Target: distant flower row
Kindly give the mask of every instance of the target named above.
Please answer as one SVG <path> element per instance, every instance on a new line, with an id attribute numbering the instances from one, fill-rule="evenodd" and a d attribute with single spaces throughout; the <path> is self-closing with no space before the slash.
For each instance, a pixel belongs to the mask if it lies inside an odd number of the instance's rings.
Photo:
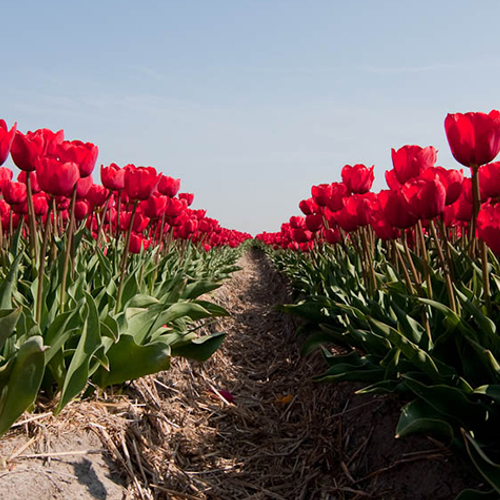
<path id="1" fill-rule="evenodd" d="M 68 223 L 72 198 L 76 221 L 87 225 L 96 239 L 118 236 L 132 229 L 129 248 L 132 253 L 153 244 L 163 244 L 167 237 L 192 241 L 201 245 L 207 250 L 214 246 L 228 245 L 235 248 L 251 235 L 221 227 L 217 220 L 206 216 L 206 211 L 189 209 L 195 195 L 188 193 L 180 193 L 180 180 L 158 173 L 153 167 L 139 167 L 129 164 L 122 168 L 113 163 L 108 166 L 101 166 L 101 185 L 94 183 L 92 177 L 98 154 L 97 146 L 77 140 L 71 141 L 64 140 L 64 132 L 41 129 L 24 134 L 17 130 L 15 125 L 9 130 L 4 120 L 0 120 L 0 165 L 4 164 L 10 154 L 13 162 L 22 171 L 14 182 L 12 170 L 0 166 L 0 191 L 4 197 L 0 201 L 0 218 L 4 233 L 12 230 L 26 222 L 25 231 L 30 232 L 29 214 L 33 214 L 34 226 L 44 223 L 48 214 L 63 227 Z"/>
<path id="2" fill-rule="evenodd" d="M 411 229 L 420 221 L 426 227 L 429 220 L 435 220 L 457 236 L 479 237 L 498 255 L 500 255 L 500 205 L 496 203 L 500 197 L 500 162 L 492 162 L 500 151 L 500 113 L 492 110 L 489 114 L 481 113 L 449 114 L 445 121 L 445 129 L 453 155 L 458 162 L 471 169 L 471 177 L 464 176 L 463 169 L 447 169 L 436 165 L 437 157 L 435 148 L 407 145 L 392 151 L 393 168 L 385 173 L 388 188 L 377 193 L 370 192 L 374 178 L 373 169 L 360 164 L 344 166 L 341 173 L 343 181 L 313 186 L 311 190 L 312 197 L 301 201 L 298 205 L 304 216 L 294 216 L 281 226 L 281 231 L 276 233 L 262 233 L 256 238 L 276 247 L 308 251 L 318 244 L 325 243 L 336 244 L 348 235 L 363 227 L 370 227 L 379 239 L 392 240 L 399 238 L 403 231 Z"/>

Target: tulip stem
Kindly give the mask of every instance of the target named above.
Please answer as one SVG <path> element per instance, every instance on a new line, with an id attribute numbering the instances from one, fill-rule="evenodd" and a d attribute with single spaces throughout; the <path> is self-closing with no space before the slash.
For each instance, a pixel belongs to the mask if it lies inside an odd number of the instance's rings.
<path id="1" fill-rule="evenodd" d="M 422 252 L 422 256 L 424 263 L 424 270 L 425 278 L 427 285 L 428 296 L 431 300 L 433 298 L 433 294 L 431 278 L 430 273 L 430 266 L 426 247 L 425 238 L 421 221 L 420 219 L 417 223 L 417 231 L 420 242 L 421 252 Z"/>
<path id="2" fill-rule="evenodd" d="M 27 198 L 27 205 L 29 216 L 29 222 L 30 244 L 33 254 L 35 258 L 38 253 L 38 243 L 37 238 L 35 217 L 33 199 L 31 183 L 31 173 L 32 172 L 28 171 L 26 176 Z"/>
<path id="3" fill-rule="evenodd" d="M 431 220 L 429 224 L 434 241 L 435 242 L 438 255 L 444 273 L 446 286 L 450 303 L 450 307 L 454 313 L 457 313 L 457 309 L 456 302 L 450 271 L 447 264 L 438 236 L 435 226 L 433 221 Z"/>
<path id="4" fill-rule="evenodd" d="M 423 292 L 421 287 L 421 283 L 419 275 L 415 267 L 411 253 L 408 246 L 406 231 L 402 231 L 402 237 L 405 254 L 413 276 L 418 295 L 423 297 Z"/>
<path id="5" fill-rule="evenodd" d="M 120 308 L 120 304 L 122 299 L 123 291 L 127 260 L 128 260 L 130 242 L 133 225 L 136 212 L 138 205 L 138 200 L 135 199 L 130 220 L 129 227 L 126 238 L 122 259 L 120 263 L 120 274 L 119 285 L 115 307 L 115 314 L 117 314 Z"/>
<path id="6" fill-rule="evenodd" d="M 371 284 L 371 291 L 373 292 L 377 290 L 377 283 L 373 263 L 371 248 L 368 241 L 364 226 L 360 228 L 361 239 L 365 254 L 367 258 L 370 272 Z"/>
<path id="7" fill-rule="evenodd" d="M 48 236 L 50 231 L 51 217 L 52 205 L 53 204 L 49 203 L 49 207 L 46 216 L 45 228 L 43 233 L 42 248 L 40 253 L 40 257 L 38 273 L 38 285 L 36 306 L 35 319 L 36 322 L 39 326 L 41 322 L 42 308 L 43 285 L 44 277 L 44 273 L 46 253 L 47 252 Z"/>
<path id="8" fill-rule="evenodd" d="M 64 312 L 65 306 L 66 286 L 69 263 L 71 251 L 73 240 L 74 226 L 75 212 L 75 207 L 77 192 L 77 187 L 75 183 L 71 200 L 70 207 L 70 218 L 66 236 L 66 243 L 65 256 L 64 260 L 62 277 L 60 299 L 60 309 L 61 313 Z"/>
<path id="9" fill-rule="evenodd" d="M 472 173 L 473 199 L 473 215 L 471 231 L 471 240 L 478 244 L 481 256 L 482 272 L 482 276 L 484 296 L 487 313 L 491 314 L 492 310 L 490 292 L 488 258 L 487 249 L 484 241 L 478 239 L 476 235 L 477 219 L 480 210 L 481 202 L 481 196 L 479 180 L 478 168 L 475 166 L 471 167 Z"/>

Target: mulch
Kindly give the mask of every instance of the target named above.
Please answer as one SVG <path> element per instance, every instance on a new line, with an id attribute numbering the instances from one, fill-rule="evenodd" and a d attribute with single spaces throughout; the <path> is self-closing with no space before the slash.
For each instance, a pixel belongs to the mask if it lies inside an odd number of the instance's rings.
<path id="1" fill-rule="evenodd" d="M 14 428 L 11 433 L 26 433 L 32 438 L 49 433 L 55 438 L 62 428 L 89 429 L 100 437 L 128 484 L 127 497 L 132 499 L 254 499 L 300 500 L 325 499 L 429 499 L 438 500 L 453 499 L 463 488 L 477 485 L 478 480 L 465 465 L 444 446 L 434 439 L 418 436 L 398 440 L 393 436 L 402 403 L 391 396 L 357 395 L 358 384 L 316 384 L 310 379 L 323 370 L 323 361 L 316 353 L 306 358 L 300 355 L 293 318 L 276 310 L 273 306 L 291 301 L 291 292 L 285 280 L 274 270 L 264 254 L 252 249 L 241 258 L 239 271 L 209 298 L 227 309 L 232 317 L 219 319 L 207 327 L 210 331 L 226 331 L 228 335 L 221 349 L 208 362 L 200 363 L 175 358 L 169 371 L 140 379 L 119 390 L 100 392 L 88 400 L 72 402 L 56 419 L 46 408 L 37 408 L 41 415 L 25 415 L 23 424 Z"/>

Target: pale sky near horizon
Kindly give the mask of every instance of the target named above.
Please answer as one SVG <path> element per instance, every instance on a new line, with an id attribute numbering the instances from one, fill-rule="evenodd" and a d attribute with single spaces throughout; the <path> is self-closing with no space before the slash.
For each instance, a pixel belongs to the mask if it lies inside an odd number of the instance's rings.
<path id="1" fill-rule="evenodd" d="M 407 144 L 434 145 L 438 150 L 438 165 L 457 168 L 447 145 L 443 124 L 447 113 L 499 109 L 500 56 L 498 52 L 499 0 L 423 0 L 416 2 L 389 0 L 241 0 L 127 1 L 107 0 L 79 2 L 19 0 L 2 4 L 2 47 L 0 51 L 0 117 L 24 132 L 43 127 L 65 130 L 66 138 L 96 143 L 100 151 L 94 179 L 99 182 L 99 165 L 112 163 L 155 166 L 159 171 L 182 179 L 181 190 L 195 193 L 193 208 L 204 208 L 224 226 L 249 232 L 278 231 L 281 223 L 299 213 L 297 202 L 310 196 L 310 185 L 340 180 L 340 169 L 346 164 L 375 165 L 375 192 L 385 187 L 383 172 L 391 167 L 391 150 Z"/>

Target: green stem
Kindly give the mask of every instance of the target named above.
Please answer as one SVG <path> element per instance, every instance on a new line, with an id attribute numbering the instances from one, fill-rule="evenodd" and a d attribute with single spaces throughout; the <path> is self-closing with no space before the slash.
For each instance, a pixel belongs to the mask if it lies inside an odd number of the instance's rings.
<path id="1" fill-rule="evenodd" d="M 124 280 L 125 276 L 127 260 L 128 260 L 129 248 L 134 219 L 138 205 L 138 200 L 135 200 L 134 203 L 128 231 L 127 234 L 123 256 L 120 265 L 121 270 L 120 275 L 119 286 L 117 294 L 117 298 L 115 308 L 115 314 L 117 314 L 119 310 L 122 297 L 123 293 Z"/>
<path id="2" fill-rule="evenodd" d="M 430 273 L 430 267 L 428 255 L 426 247 L 425 238 L 421 221 L 419 220 L 417 223 L 417 233 L 420 240 L 420 244 L 422 256 L 424 263 L 424 270 L 425 278 L 427 285 L 428 296 L 431 300 L 433 297 L 432 285 Z"/>
<path id="3" fill-rule="evenodd" d="M 66 243 L 65 256 L 64 260 L 62 277 L 60 299 L 60 309 L 61 313 L 64 312 L 65 305 L 66 287 L 67 277 L 70 257 L 72 244 L 73 240 L 74 224 L 75 214 L 75 207 L 77 191 L 76 183 L 71 200 L 70 207 L 70 218 L 69 223 L 66 234 Z"/>
<path id="4" fill-rule="evenodd" d="M 38 271 L 38 283 L 37 298 L 35 316 L 36 323 L 40 325 L 41 320 L 42 308 L 43 286 L 44 276 L 45 260 L 45 256 L 47 249 L 48 237 L 50 230 L 51 218 L 52 204 L 49 204 L 48 213 L 47 211 L 45 226 L 43 234 L 42 247 L 40 254 L 39 266 Z"/>

